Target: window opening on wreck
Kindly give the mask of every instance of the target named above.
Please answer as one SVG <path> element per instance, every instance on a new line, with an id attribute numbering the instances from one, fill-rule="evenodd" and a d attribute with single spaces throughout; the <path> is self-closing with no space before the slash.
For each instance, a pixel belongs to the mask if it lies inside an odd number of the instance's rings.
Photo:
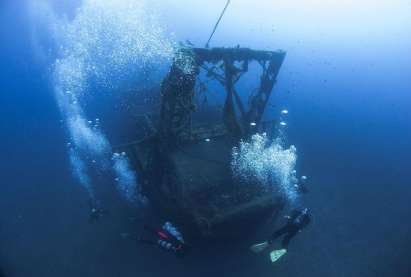
<path id="1" fill-rule="evenodd" d="M 192 120 L 193 126 L 206 126 L 220 124 L 223 122 L 223 113 L 224 103 L 227 96 L 226 89 L 224 86 L 224 64 L 222 60 L 217 63 L 206 62 L 200 67 L 200 71 L 197 77 L 193 102 L 195 105 L 195 109 L 192 115 Z M 251 103 L 250 102 L 251 97 L 258 91 L 259 83 L 263 70 L 260 64 L 256 61 L 248 61 L 248 70 L 241 75 L 234 84 L 234 88 L 238 96 L 244 107 L 248 110 Z M 234 112 L 238 118 L 240 114 L 238 105 L 234 105 Z M 237 68 L 241 68 L 242 62 L 237 61 L 233 64 Z M 211 75 L 210 70 L 214 70 Z"/>

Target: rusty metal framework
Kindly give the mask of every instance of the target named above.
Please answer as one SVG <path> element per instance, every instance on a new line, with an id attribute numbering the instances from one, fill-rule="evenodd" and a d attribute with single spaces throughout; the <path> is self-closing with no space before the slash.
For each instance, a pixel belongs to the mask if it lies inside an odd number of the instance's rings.
<path id="1" fill-rule="evenodd" d="M 159 132 L 164 140 L 176 142 L 187 140 L 191 135 L 192 122 L 191 117 L 194 110 L 193 99 L 195 91 L 196 80 L 201 68 L 205 70 L 208 77 L 214 78 L 225 88 L 226 96 L 224 105 L 223 122 L 228 132 L 238 137 L 248 136 L 251 132 L 250 127 L 251 122 L 258 127 L 260 123 L 265 109 L 268 102 L 280 68 L 285 57 L 285 51 L 259 51 L 246 48 L 194 48 L 192 49 L 183 49 L 176 58 L 169 73 L 163 81 L 162 92 L 161 118 Z M 250 95 L 251 99 L 248 110 L 245 106 L 236 90 L 235 85 L 248 70 L 250 61 L 256 61 L 261 65 L 262 73 L 257 93 Z"/>

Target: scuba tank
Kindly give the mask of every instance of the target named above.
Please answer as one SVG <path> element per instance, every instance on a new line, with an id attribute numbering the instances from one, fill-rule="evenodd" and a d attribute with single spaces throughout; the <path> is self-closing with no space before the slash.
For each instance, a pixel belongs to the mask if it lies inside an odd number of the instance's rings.
<path id="1" fill-rule="evenodd" d="M 163 248 L 168 250 L 172 249 L 172 244 L 164 240 L 158 240 L 158 242 L 159 246 Z"/>
<path id="2" fill-rule="evenodd" d="M 179 241 L 182 243 L 184 243 L 184 240 L 182 234 L 178 231 L 176 227 L 175 227 L 169 222 L 165 222 L 163 226 L 161 227 L 169 233 Z"/>

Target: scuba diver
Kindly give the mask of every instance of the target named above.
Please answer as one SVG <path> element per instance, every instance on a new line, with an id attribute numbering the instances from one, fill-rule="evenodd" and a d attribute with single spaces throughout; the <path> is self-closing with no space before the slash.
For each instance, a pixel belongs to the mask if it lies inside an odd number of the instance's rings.
<path id="1" fill-rule="evenodd" d="M 181 233 L 169 222 L 165 222 L 161 228 L 155 229 L 146 225 L 144 226 L 144 230 L 154 236 L 155 238 L 150 239 L 146 239 L 140 236 L 138 240 L 139 242 L 151 245 L 155 245 L 157 244 L 160 248 L 174 253 L 178 256 L 184 256 L 187 250 L 187 246 Z"/>
<path id="2" fill-rule="evenodd" d="M 285 254 L 287 253 L 288 246 L 290 241 L 293 237 L 310 223 L 311 219 L 308 208 L 305 208 L 301 210 L 296 209 L 292 211 L 290 216 L 286 216 L 287 222 L 284 226 L 273 233 L 267 241 L 253 245 L 250 249 L 254 252 L 257 253 L 261 252 L 266 249 L 270 245 L 272 245 L 274 240 L 280 236 L 285 235 L 282 241 L 281 245 L 282 249 L 275 250 L 270 253 L 270 258 L 272 262 L 275 262 Z"/>
<path id="3" fill-rule="evenodd" d="M 101 208 L 99 206 L 97 202 L 92 200 L 89 200 L 90 212 L 89 219 L 89 223 L 94 223 L 98 221 L 104 216 L 108 214 L 108 211 Z"/>

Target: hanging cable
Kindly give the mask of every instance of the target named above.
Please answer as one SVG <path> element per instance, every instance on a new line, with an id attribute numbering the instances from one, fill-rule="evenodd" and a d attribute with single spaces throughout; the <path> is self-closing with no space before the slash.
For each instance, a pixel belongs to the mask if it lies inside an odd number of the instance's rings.
<path id="1" fill-rule="evenodd" d="M 230 3 L 230 0 L 227 0 L 227 2 L 219 18 L 216 23 L 210 36 L 205 46 L 205 48 L 209 48 L 209 44 L 219 24 L 226 10 Z"/>

